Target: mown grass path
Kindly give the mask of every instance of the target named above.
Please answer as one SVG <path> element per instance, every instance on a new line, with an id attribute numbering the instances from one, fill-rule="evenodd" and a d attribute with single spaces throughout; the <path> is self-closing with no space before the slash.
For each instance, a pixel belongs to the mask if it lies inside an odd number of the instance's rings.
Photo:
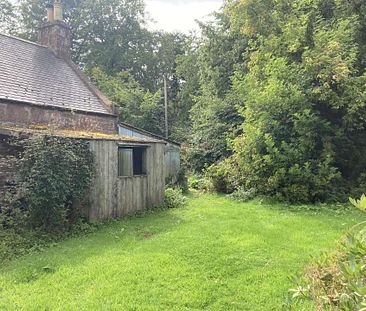
<path id="1" fill-rule="evenodd" d="M 281 310 L 289 287 L 293 285 L 290 277 L 299 272 L 310 257 L 333 246 L 335 241 L 354 223 L 362 216 L 356 211 L 341 216 L 329 211 L 320 213 L 286 211 L 279 206 L 268 206 L 257 203 L 237 203 L 215 194 L 191 198 L 188 207 L 174 210 L 152 212 L 140 217 L 129 218 L 106 225 L 95 233 L 63 242 L 38 254 L 29 255 L 11 262 L 0 268 L 0 310 L 236 310 Z"/>

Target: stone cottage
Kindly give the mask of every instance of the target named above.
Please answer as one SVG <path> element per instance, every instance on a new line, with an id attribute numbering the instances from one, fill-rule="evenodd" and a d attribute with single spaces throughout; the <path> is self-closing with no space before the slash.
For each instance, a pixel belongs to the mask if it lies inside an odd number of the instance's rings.
<path id="1" fill-rule="evenodd" d="M 62 9 L 60 0 L 55 0 L 53 5 L 48 7 L 47 21 L 40 27 L 38 44 L 14 37 L 0 34 L 0 206 L 3 194 L 14 178 L 14 167 L 11 160 L 17 152 L 9 143 L 9 138 L 25 133 L 32 135 L 36 134 L 59 135 L 88 140 L 96 161 L 96 176 L 90 196 L 91 202 L 87 214 L 90 220 L 101 220 L 106 218 L 117 217 L 159 204 L 164 199 L 165 177 L 165 155 L 166 141 L 150 135 L 139 137 L 118 132 L 118 118 L 112 103 L 97 90 L 70 59 L 70 28 L 62 19 Z"/>

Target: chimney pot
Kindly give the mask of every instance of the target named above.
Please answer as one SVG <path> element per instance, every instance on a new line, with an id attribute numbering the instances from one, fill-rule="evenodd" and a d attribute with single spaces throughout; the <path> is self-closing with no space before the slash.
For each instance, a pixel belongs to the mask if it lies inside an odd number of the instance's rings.
<path id="1" fill-rule="evenodd" d="M 38 38 L 38 42 L 42 45 L 46 46 L 50 49 L 59 57 L 69 59 L 70 57 L 70 29 L 68 25 L 62 20 L 62 6 L 60 0 L 55 0 L 53 5 L 51 4 L 47 5 L 47 17 L 48 21 L 42 25 L 39 30 Z"/>
<path id="2" fill-rule="evenodd" d="M 54 8 L 52 4 L 48 4 L 47 7 L 47 21 L 49 22 L 53 22 L 54 20 Z"/>
<path id="3" fill-rule="evenodd" d="M 63 19 L 63 14 L 62 5 L 60 0 L 55 0 L 54 3 L 53 8 L 54 6 L 54 20 L 57 21 L 62 21 Z"/>

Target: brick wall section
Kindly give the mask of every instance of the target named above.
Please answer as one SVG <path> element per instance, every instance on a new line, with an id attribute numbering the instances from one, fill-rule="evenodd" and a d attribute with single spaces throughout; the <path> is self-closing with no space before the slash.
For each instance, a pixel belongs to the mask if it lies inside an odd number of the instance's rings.
<path id="1" fill-rule="evenodd" d="M 5 193 L 14 187 L 15 181 L 15 177 L 17 170 L 15 163 L 16 158 L 19 152 L 19 150 L 13 146 L 9 144 L 7 136 L 0 135 L 0 208 L 5 205 L 4 199 L 5 197 Z"/>
<path id="2" fill-rule="evenodd" d="M 97 132 L 116 134 L 117 132 L 117 117 L 107 115 L 76 112 L 36 106 L 27 104 L 8 102 L 0 102 L 0 123 L 23 127 L 28 127 L 31 125 L 44 125 L 50 127 L 50 128 Z"/>

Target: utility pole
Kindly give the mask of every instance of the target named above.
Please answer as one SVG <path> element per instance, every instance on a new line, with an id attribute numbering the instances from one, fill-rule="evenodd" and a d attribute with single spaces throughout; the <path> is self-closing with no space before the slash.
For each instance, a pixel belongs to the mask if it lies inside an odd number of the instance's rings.
<path id="1" fill-rule="evenodd" d="M 164 86 L 165 104 L 165 126 L 166 136 L 167 140 L 169 138 L 168 123 L 168 97 L 167 80 L 165 73 L 164 76 Z"/>

